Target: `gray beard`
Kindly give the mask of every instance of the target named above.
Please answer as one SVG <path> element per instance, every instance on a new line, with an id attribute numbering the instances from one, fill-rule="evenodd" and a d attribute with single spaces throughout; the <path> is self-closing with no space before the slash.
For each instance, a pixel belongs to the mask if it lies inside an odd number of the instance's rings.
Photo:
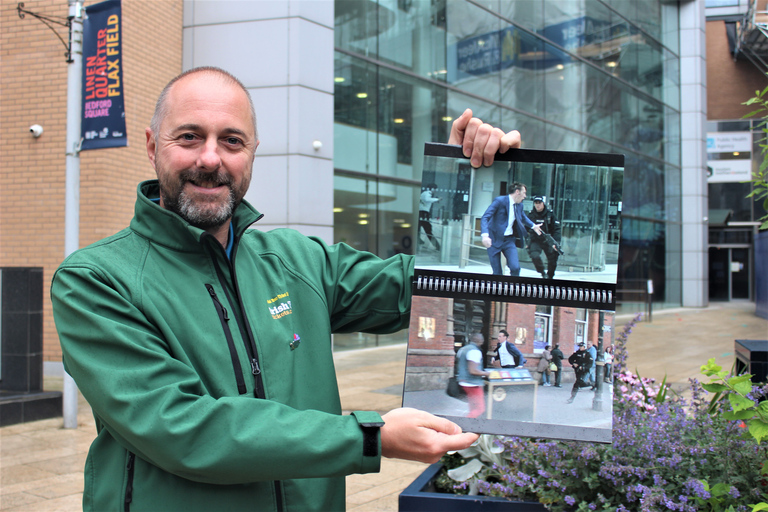
<path id="1" fill-rule="evenodd" d="M 166 202 L 166 206 L 170 210 L 175 212 L 191 225 L 204 230 L 221 226 L 232 217 L 236 204 L 231 189 L 225 203 L 211 207 L 202 207 L 182 192 L 178 199 L 178 203 L 171 209 Z"/>
<path id="2" fill-rule="evenodd" d="M 232 183 L 221 175 L 216 174 L 210 175 L 188 171 L 179 177 L 174 190 L 165 190 L 161 186 L 160 193 L 163 200 L 163 204 L 166 209 L 177 214 L 191 225 L 205 230 L 220 227 L 230 219 L 239 203 L 236 199 Z M 184 192 L 183 186 L 186 181 L 194 181 L 193 178 L 200 182 L 206 180 L 218 184 L 226 184 L 229 189 L 226 202 L 219 204 L 201 204 L 196 202 Z"/>

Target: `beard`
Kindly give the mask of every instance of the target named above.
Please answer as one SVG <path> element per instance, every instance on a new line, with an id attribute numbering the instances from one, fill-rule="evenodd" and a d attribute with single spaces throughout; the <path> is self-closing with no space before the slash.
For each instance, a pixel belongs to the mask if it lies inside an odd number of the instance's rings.
<path id="1" fill-rule="evenodd" d="M 237 185 L 228 174 L 219 171 L 215 172 L 209 172 L 193 170 L 186 170 L 172 178 L 167 177 L 161 178 L 159 173 L 160 194 L 163 202 L 164 208 L 177 214 L 191 225 L 204 230 L 220 227 L 231 218 L 235 210 L 242 200 L 248 187 L 249 180 L 245 179 Z M 224 199 L 215 202 L 205 201 L 195 198 L 186 192 L 184 187 L 187 182 L 191 182 L 197 185 L 209 184 L 213 186 L 225 186 L 229 190 Z"/>

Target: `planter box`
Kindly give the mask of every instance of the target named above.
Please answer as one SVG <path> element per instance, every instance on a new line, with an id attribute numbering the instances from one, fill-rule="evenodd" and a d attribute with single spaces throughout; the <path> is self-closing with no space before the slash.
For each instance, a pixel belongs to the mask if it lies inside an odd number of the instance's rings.
<path id="1" fill-rule="evenodd" d="M 399 512 L 473 512 L 477 511 L 488 512 L 544 512 L 548 509 L 538 502 L 528 502 L 512 501 L 504 498 L 496 497 L 458 495 L 446 493 L 435 492 L 434 479 L 442 468 L 442 463 L 437 463 L 430 466 L 399 495 Z"/>

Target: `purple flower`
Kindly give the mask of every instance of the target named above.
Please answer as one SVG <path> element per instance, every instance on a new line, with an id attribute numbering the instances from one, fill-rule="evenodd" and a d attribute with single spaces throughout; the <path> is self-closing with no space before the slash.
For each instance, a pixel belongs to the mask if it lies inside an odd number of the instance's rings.
<path id="1" fill-rule="evenodd" d="M 564 500 L 567 504 L 571 506 L 575 504 L 575 499 L 569 495 L 566 495 L 564 499 Z"/>

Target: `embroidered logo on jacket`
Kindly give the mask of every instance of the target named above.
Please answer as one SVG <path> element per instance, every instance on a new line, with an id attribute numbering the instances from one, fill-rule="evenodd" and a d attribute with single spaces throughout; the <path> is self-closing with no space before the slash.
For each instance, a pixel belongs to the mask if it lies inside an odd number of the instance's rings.
<path id="1" fill-rule="evenodd" d="M 270 305 L 269 308 L 270 313 L 274 319 L 278 319 L 288 315 L 292 314 L 292 306 L 290 300 L 285 300 L 287 301 L 282 301 L 275 305 Z M 289 297 L 289 292 L 284 292 L 272 298 L 267 300 L 267 304 L 275 304 L 281 299 Z"/>

